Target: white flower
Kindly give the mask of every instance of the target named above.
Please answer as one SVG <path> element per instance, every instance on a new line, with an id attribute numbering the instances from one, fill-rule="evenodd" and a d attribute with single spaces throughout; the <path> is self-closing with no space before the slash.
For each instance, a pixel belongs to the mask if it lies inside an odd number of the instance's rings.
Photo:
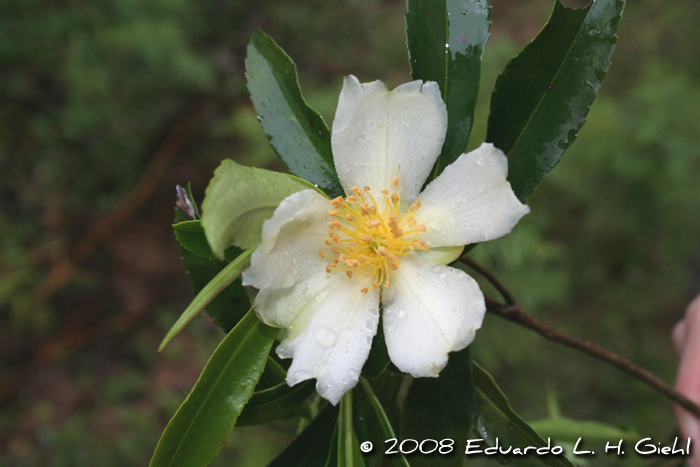
<path id="1" fill-rule="evenodd" d="M 330 201 L 311 189 L 286 197 L 263 226 L 262 242 L 252 256 L 251 265 L 243 274 L 244 284 L 261 289 L 254 303 L 261 321 L 287 330 L 276 352 L 283 358 L 294 357 L 287 378 L 289 386 L 316 377 L 318 392 L 334 404 L 356 384 L 377 330 L 381 300 L 385 339 L 391 361 L 402 371 L 417 377 L 435 377 L 446 364 L 449 352 L 463 349 L 472 342 L 485 312 L 484 298 L 476 282 L 463 271 L 440 264 L 456 258 L 464 245 L 496 238 L 508 233 L 529 208 L 518 201 L 506 179 L 508 162 L 503 152 L 488 144 L 460 157 L 418 195 L 441 150 L 447 128 L 447 114 L 437 83 L 412 81 L 389 92 L 381 81 L 362 84 L 352 75 L 345 79 L 333 125 L 332 148 L 338 176 L 348 196 Z M 446 261 L 444 251 L 452 254 Z"/>

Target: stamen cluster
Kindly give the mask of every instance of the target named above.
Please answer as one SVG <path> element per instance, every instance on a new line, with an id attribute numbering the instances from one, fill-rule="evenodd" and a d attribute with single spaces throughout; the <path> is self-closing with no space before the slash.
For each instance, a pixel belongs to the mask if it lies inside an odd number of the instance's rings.
<path id="1" fill-rule="evenodd" d="M 419 225 L 413 217 L 415 212 L 421 204 L 418 199 L 402 215 L 400 194 L 397 188 L 400 179 L 394 177 L 391 184 L 395 191 L 392 195 L 388 189 L 381 191 L 384 201 L 384 208 L 380 214 L 377 201 L 370 192 L 370 187 L 365 186 L 363 190 L 357 187 L 352 188 L 353 196 L 338 197 L 330 201 L 334 208 L 328 211 L 334 219 L 328 222 L 328 236 L 324 243 L 330 247 L 332 260 L 327 265 L 326 272 L 339 271 L 344 272 L 349 278 L 360 276 L 374 276 L 373 289 L 382 285 L 386 288 L 390 287 L 390 272 L 399 268 L 402 258 L 418 248 L 429 252 L 429 246 L 424 242 L 417 239 L 418 233 L 426 231 L 425 226 Z M 327 255 L 322 248 L 318 255 L 323 258 Z M 362 288 L 361 293 L 367 293 L 370 289 Z"/>

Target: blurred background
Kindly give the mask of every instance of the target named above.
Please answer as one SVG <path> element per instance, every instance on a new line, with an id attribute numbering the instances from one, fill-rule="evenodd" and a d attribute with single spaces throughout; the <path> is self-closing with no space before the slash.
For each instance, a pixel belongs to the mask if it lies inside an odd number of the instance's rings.
<path id="1" fill-rule="evenodd" d="M 254 28 L 263 28 L 296 60 L 305 97 L 331 124 L 343 75 L 353 73 L 362 81 L 382 79 L 391 87 L 410 80 L 403 28 L 403 0 L 93 0 L 5 0 L 0 3 L 0 433 L 0 466 L 101 466 L 146 465 L 165 426 L 185 396 L 223 334 L 205 315 L 199 317 L 160 354 L 155 351 L 161 339 L 192 297 L 171 230 L 176 185 L 189 183 L 200 204 L 207 182 L 222 159 L 285 171 L 270 149 L 247 96 L 244 69 L 245 45 Z M 694 0 L 634 0 L 626 7 L 613 64 L 576 143 L 529 201 L 531 211 L 508 237 L 478 246 L 472 256 L 499 276 L 527 311 L 563 330 L 604 345 L 673 382 L 676 365 L 669 333 L 693 295 L 700 291 L 700 144 L 700 4 Z M 498 317 L 488 316 L 473 346 L 473 357 L 495 376 L 516 409 L 527 421 L 546 417 L 545 387 L 552 386 L 565 416 L 602 421 L 663 440 L 675 435 L 670 403 L 649 388 L 595 360 L 547 341 Z M 552 0 L 493 0 L 493 33 L 486 50 L 480 100 L 470 148 L 483 142 L 490 93 L 499 70 L 541 29 L 551 9 Z M 236 430 L 212 465 L 261 466 L 294 438 L 296 425 L 283 423 Z M 592 460 L 591 462 L 637 464 L 638 456 Z M 660 461 L 649 457 L 642 465 Z"/>

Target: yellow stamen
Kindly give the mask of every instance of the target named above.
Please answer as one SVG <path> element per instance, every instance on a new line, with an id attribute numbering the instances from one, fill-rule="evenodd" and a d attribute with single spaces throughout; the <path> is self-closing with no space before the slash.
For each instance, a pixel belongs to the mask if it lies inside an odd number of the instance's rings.
<path id="1" fill-rule="evenodd" d="M 332 218 L 328 224 L 328 234 L 330 238 L 325 239 L 325 245 L 332 245 L 332 261 L 327 264 L 326 271 L 342 271 L 349 277 L 372 277 L 372 288 L 390 287 L 390 273 L 400 267 L 402 259 L 416 249 L 429 250 L 428 244 L 417 238 L 420 233 L 425 231 L 425 227 L 418 224 L 414 218 L 415 212 L 420 206 L 420 201 L 416 200 L 407 210 L 402 210 L 400 194 L 398 188 L 400 178 L 394 177 L 391 181 L 391 188 L 381 190 L 382 197 L 377 200 L 372 194 L 369 186 L 360 187 L 352 187 L 352 195 L 345 198 L 340 197 L 330 200 L 335 209 L 328 210 Z M 319 256 L 323 258 L 327 255 L 323 250 L 319 250 Z M 360 291 L 367 294 L 369 289 L 365 287 Z"/>

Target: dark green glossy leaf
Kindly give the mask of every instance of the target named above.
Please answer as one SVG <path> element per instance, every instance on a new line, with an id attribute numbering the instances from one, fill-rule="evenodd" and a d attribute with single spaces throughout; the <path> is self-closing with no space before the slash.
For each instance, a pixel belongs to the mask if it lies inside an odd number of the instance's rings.
<path id="1" fill-rule="evenodd" d="M 308 182 L 292 175 L 239 165 L 231 160 L 224 160 L 216 170 L 207 188 L 202 206 L 202 224 L 211 249 L 217 257 L 223 258 L 226 249 L 233 245 L 245 249 L 254 248 L 261 240 L 262 225 L 265 220 L 271 218 L 278 204 L 291 194 L 307 189 L 319 190 Z"/>
<path id="2" fill-rule="evenodd" d="M 249 92 L 262 126 L 278 156 L 289 168 L 292 173 L 318 186 L 333 198 L 344 193 L 334 169 L 330 138 L 330 131 L 320 115 L 307 105 L 302 96 L 298 81 L 296 66 L 289 56 L 268 36 L 258 29 L 253 33 L 247 50 L 246 71 Z"/>
<path id="3" fill-rule="evenodd" d="M 371 350 L 367 360 L 364 365 L 362 371 L 362 376 L 370 380 L 374 380 L 380 377 L 384 371 L 389 365 L 391 363 L 385 341 L 381 316 L 380 317 L 377 333 L 373 339 Z"/>
<path id="4" fill-rule="evenodd" d="M 388 416 L 384 410 L 381 403 L 375 394 L 369 382 L 363 376 L 360 380 L 364 390 L 378 420 L 385 439 L 397 438 L 394 430 Z M 399 452 L 398 454 L 392 455 L 391 459 L 395 467 L 410 467 L 406 459 L 403 454 Z"/>
<path id="5" fill-rule="evenodd" d="M 309 380 L 291 387 L 284 382 L 270 388 L 255 392 L 245 407 L 238 420 L 238 426 L 244 426 L 261 424 L 270 422 L 284 417 L 292 412 L 310 396 L 315 391 L 315 381 Z"/>
<path id="6" fill-rule="evenodd" d="M 326 465 L 331 447 L 331 441 L 338 417 L 338 407 L 328 404 L 294 441 L 267 466 L 270 467 L 317 467 Z"/>
<path id="7" fill-rule="evenodd" d="M 252 309 L 224 339 L 212 355 L 194 387 L 166 428 L 158 444 L 150 464 L 151 467 L 193 467 L 206 466 L 218 452 L 232 430 L 238 417 L 251 395 L 265 365 L 266 359 L 278 330 L 267 326 L 259 321 Z"/>
<path id="8" fill-rule="evenodd" d="M 427 81 L 435 81 L 439 84 L 448 112 L 448 125 L 445 142 L 431 179 L 438 175 L 465 150 L 473 123 L 474 112 L 479 88 L 483 50 L 490 34 L 490 18 L 491 8 L 487 0 L 407 0 L 406 31 L 412 78 Z"/>
<path id="9" fill-rule="evenodd" d="M 513 411 L 505 396 L 495 382 L 491 375 L 473 361 L 473 376 L 480 402 L 476 431 L 488 446 L 493 447 L 498 442 L 499 446 L 505 447 L 522 448 L 529 446 L 544 447 L 548 445 L 528 424 Z M 562 455 L 557 456 L 551 455 L 521 456 L 524 458 L 518 461 L 518 465 L 535 465 L 542 463 L 550 466 L 567 467 L 573 467 L 570 461 Z M 516 458 L 511 456 L 507 458 L 509 462 Z"/>
<path id="10" fill-rule="evenodd" d="M 476 399 L 469 348 L 450 354 L 448 364 L 440 373 L 439 378 L 419 378 L 413 381 L 404 402 L 402 421 L 402 439 L 445 439 L 464 440 L 469 439 L 471 433 L 474 428 L 477 415 Z M 446 455 L 428 455 L 412 456 L 409 461 L 413 467 L 440 465 L 451 466 L 462 466 L 463 453 L 455 451 Z"/>
<path id="11" fill-rule="evenodd" d="M 559 160 L 564 152 L 574 141 L 610 65 L 610 59 L 617 41 L 617 32 L 625 0 L 596 0 L 586 8 L 575 10 L 566 8 L 556 1 L 549 21 L 535 39 L 523 49 L 519 55 L 511 60 L 497 80 L 492 97 L 486 140 L 505 152 L 509 159 L 509 179 L 516 196 L 524 202 Z"/>
<path id="12" fill-rule="evenodd" d="M 234 327 L 251 307 L 250 297 L 240 278 L 237 278 L 206 305 L 205 310 L 212 320 L 227 333 Z M 195 296 L 227 266 L 228 262 L 211 259 L 194 254 L 178 243 L 178 247 L 187 277 L 192 287 Z M 226 256 L 241 251 L 233 247 L 226 251 Z"/>
<path id="13" fill-rule="evenodd" d="M 243 269 L 245 269 L 249 263 L 253 249 L 249 249 L 240 254 L 236 259 L 226 266 L 198 292 L 193 300 L 169 331 L 163 340 L 158 350 L 162 350 L 172 338 L 176 335 L 201 311 L 215 298 L 239 277 Z"/>
<path id="14" fill-rule="evenodd" d="M 208 243 L 200 220 L 190 220 L 188 221 L 180 222 L 173 225 L 174 232 L 178 241 L 184 248 L 197 255 L 212 259 L 216 259 L 216 258 Z"/>
<path id="15" fill-rule="evenodd" d="M 363 467 L 365 466 L 362 454 L 359 448 L 359 444 L 353 424 L 353 392 L 351 389 L 341 398 L 338 425 L 338 467 Z"/>

